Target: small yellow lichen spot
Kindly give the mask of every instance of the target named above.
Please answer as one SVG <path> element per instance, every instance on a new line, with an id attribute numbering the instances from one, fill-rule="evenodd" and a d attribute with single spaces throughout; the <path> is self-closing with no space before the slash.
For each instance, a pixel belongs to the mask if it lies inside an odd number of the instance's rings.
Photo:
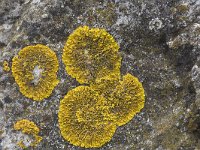
<path id="1" fill-rule="evenodd" d="M 31 143 L 31 145 L 29 146 L 35 147 L 41 142 L 43 138 L 41 136 L 35 135 L 34 134 L 35 141 Z"/>
<path id="2" fill-rule="evenodd" d="M 34 141 L 29 145 L 34 147 L 41 142 L 42 138 L 42 137 L 38 135 L 40 130 L 35 123 L 26 119 L 24 119 L 17 121 L 14 125 L 14 129 L 17 130 L 21 130 L 22 132 L 22 133 L 31 135 L 34 137 Z M 23 142 L 22 140 L 18 142 L 18 144 L 22 149 L 26 148 L 26 147 Z"/>
<path id="3" fill-rule="evenodd" d="M 26 147 L 22 140 L 17 143 L 17 144 L 20 148 L 25 149 Z"/>
<path id="4" fill-rule="evenodd" d="M 95 28 L 90 28 L 87 26 L 77 28 L 69 37 L 64 47 L 62 59 L 66 67 L 66 69 L 67 73 L 77 80 L 80 83 L 93 83 L 97 78 L 101 78 L 111 73 L 116 73 L 120 74 L 121 58 L 121 57 L 118 52 L 119 48 L 119 46 L 112 36 L 107 32 L 103 29 Z"/>
<path id="5" fill-rule="evenodd" d="M 32 46 L 28 46 L 22 49 L 18 54 L 18 56 L 15 56 L 12 61 L 12 73 L 14 77 L 16 82 L 18 85 L 20 90 L 23 95 L 34 100 L 39 101 L 43 100 L 45 98 L 49 97 L 52 92 L 54 88 L 58 83 L 59 82 L 57 78 L 58 64 L 59 66 L 58 61 L 56 55 L 49 47 L 43 45 L 37 44 L 39 45 Z"/>
<path id="6" fill-rule="evenodd" d="M 58 118 L 59 125 L 61 132 L 62 136 L 73 145 L 88 148 L 96 147 L 100 147 L 109 141 L 110 141 L 116 129 L 116 125 L 114 123 L 116 118 L 113 114 L 109 112 L 109 108 L 107 105 L 107 100 L 89 87 L 85 86 L 80 86 L 72 90 L 67 93 L 63 100 L 61 100 L 59 109 Z"/>
<path id="7" fill-rule="evenodd" d="M 10 69 L 8 61 L 4 61 L 3 64 L 3 70 L 7 72 L 11 70 Z"/>

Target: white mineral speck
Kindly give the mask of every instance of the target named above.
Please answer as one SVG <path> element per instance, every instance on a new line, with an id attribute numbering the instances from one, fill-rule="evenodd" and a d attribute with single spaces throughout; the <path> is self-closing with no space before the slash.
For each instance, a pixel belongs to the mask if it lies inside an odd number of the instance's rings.
<path id="1" fill-rule="evenodd" d="M 149 23 L 149 29 L 152 30 L 158 30 L 162 28 L 163 27 L 163 23 L 162 22 L 159 18 L 154 18 L 156 19 L 152 19 Z"/>
<path id="2" fill-rule="evenodd" d="M 33 71 L 34 80 L 33 78 L 32 82 L 36 85 L 37 85 L 42 75 L 43 69 L 40 69 L 38 65 L 36 66 L 35 67 Z"/>

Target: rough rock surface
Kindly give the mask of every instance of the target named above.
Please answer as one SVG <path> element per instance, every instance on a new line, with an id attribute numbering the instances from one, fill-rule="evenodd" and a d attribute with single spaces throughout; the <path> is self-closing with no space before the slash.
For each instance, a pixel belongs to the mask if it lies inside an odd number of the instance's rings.
<path id="1" fill-rule="evenodd" d="M 109 0 L 89 0 L 85 1 L 81 0 L 0 0 L 0 150 L 16 150 L 20 149 L 16 144 L 20 138 L 31 140 L 30 138 L 13 130 L 13 125 L 17 120 L 26 118 L 35 122 L 41 130 L 40 134 L 43 138 L 42 142 L 34 149 L 39 150 L 79 150 L 83 149 L 70 144 L 61 137 L 58 125 L 57 117 L 59 102 L 69 89 L 76 87 L 79 84 L 66 73 L 61 58 L 63 46 L 69 34 L 80 25 L 85 25 L 104 28 L 115 37 L 116 41 L 120 44 L 120 52 L 123 58 L 121 70 L 122 74 L 130 73 L 138 77 L 143 84 L 146 96 L 146 101 L 144 109 L 139 113 L 127 124 L 118 128 L 111 141 L 99 150 L 130 150 L 134 149 L 155 150 L 153 149 L 161 150 L 165 149 L 174 150 L 196 150 L 200 149 L 200 0 Z M 20 93 L 17 85 L 11 73 L 3 71 L 3 61 L 7 60 L 11 66 L 12 57 L 16 55 L 20 49 L 28 45 L 32 45 L 37 43 L 45 44 L 55 51 L 58 57 L 60 65 L 58 76 L 61 81 L 54 91 L 51 97 L 41 102 L 35 102 L 25 97 Z"/>

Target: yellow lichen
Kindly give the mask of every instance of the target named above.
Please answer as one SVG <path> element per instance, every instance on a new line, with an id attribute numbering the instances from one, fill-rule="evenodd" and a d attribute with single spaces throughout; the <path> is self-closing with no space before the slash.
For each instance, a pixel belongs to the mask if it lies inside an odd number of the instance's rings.
<path id="1" fill-rule="evenodd" d="M 119 76 L 115 74 L 108 74 L 108 75 L 102 78 L 99 78 L 95 80 L 95 82 L 90 85 L 92 89 L 98 92 L 98 93 L 106 98 L 110 97 L 111 94 L 115 88 L 119 83 L 120 79 L 120 76 Z"/>
<path id="2" fill-rule="evenodd" d="M 34 147 L 38 145 L 42 140 L 44 138 L 40 137 L 42 136 L 34 135 L 35 141 L 30 144 L 30 146 Z"/>
<path id="3" fill-rule="evenodd" d="M 61 99 L 58 117 L 59 124 L 62 136 L 68 141 L 72 144 L 77 146 L 86 147 L 84 148 L 100 147 L 107 142 L 110 141 L 116 129 L 116 125 L 114 123 L 116 118 L 113 114 L 109 112 L 109 107 L 107 106 L 107 102 L 105 98 L 96 92 L 88 86 L 80 86 L 72 90 L 67 93 L 67 94 L 62 101 Z"/>
<path id="4" fill-rule="evenodd" d="M 24 119 L 17 121 L 14 125 L 14 129 L 16 130 L 20 130 L 23 132 L 21 133 L 32 135 L 34 137 L 34 141 L 29 145 L 33 147 L 34 147 L 41 142 L 42 138 L 42 137 L 38 135 L 40 130 L 35 123 L 26 119 Z M 23 149 L 27 148 L 26 147 L 23 141 L 21 139 L 17 144 Z"/>
<path id="5" fill-rule="evenodd" d="M 17 130 L 22 130 L 23 133 L 31 134 L 35 135 L 33 134 L 38 134 L 39 133 L 39 129 L 35 124 L 35 123 L 26 119 L 21 119 L 23 120 L 20 120 L 14 124 L 14 129 Z"/>
<path id="6" fill-rule="evenodd" d="M 123 125 L 130 121 L 134 116 L 137 113 L 144 107 L 144 101 L 145 97 L 144 94 L 144 90 L 141 83 L 140 83 L 138 79 L 130 74 L 126 74 L 128 75 L 123 76 L 123 80 L 121 81 L 117 78 L 113 78 L 113 76 L 107 76 L 106 78 L 100 79 L 95 84 L 91 85 L 92 88 L 100 94 L 107 98 L 107 102 L 110 107 L 110 111 L 114 114 L 116 115 L 116 124 L 119 126 Z"/>
<path id="7" fill-rule="evenodd" d="M 144 90 L 142 86 L 141 82 L 139 82 L 138 78 L 135 77 L 130 74 L 128 74 L 124 76 L 122 82 L 121 80 L 119 85 L 117 85 L 110 97 L 109 100 L 110 101 L 111 101 L 113 105 L 111 111 L 113 113 L 117 116 L 117 125 L 121 126 L 127 123 L 133 118 L 136 113 L 140 112 L 140 110 L 144 107 L 145 97 Z"/>
<path id="8" fill-rule="evenodd" d="M 3 64 L 3 70 L 7 72 L 11 70 L 10 69 L 8 61 L 4 61 Z"/>
<path id="9" fill-rule="evenodd" d="M 58 120 L 62 136 L 73 145 L 88 148 L 100 147 L 111 139 L 117 127 L 128 123 L 134 116 L 137 113 L 144 107 L 144 98 L 145 100 L 144 90 L 141 83 L 138 79 L 130 74 L 125 75 L 121 80 L 120 72 L 121 58 L 118 52 L 119 47 L 111 35 L 107 33 L 104 29 L 91 28 L 84 26 L 75 30 L 69 37 L 65 45 L 62 58 L 68 74 L 75 78 L 81 84 L 85 83 L 90 85 L 86 86 L 80 86 L 68 92 L 62 101 L 61 99 L 58 116 Z"/>
<path id="10" fill-rule="evenodd" d="M 23 141 L 24 140 L 20 140 L 17 144 L 20 148 L 25 149 L 26 147 Z"/>
<path id="11" fill-rule="evenodd" d="M 12 66 L 12 73 L 14 77 L 16 82 L 18 85 L 20 90 L 23 95 L 34 100 L 39 101 L 43 100 L 45 98 L 49 97 L 52 92 L 54 88 L 58 83 L 57 74 L 56 74 L 58 70 L 58 61 L 56 55 L 51 49 L 46 46 L 38 44 L 39 45 L 32 46 L 28 46 L 22 49 L 18 54 L 18 56 L 13 57 Z"/>
<path id="12" fill-rule="evenodd" d="M 106 75 L 111 73 L 120 74 L 121 56 L 118 54 L 119 46 L 112 36 L 107 32 L 103 29 L 95 28 L 90 28 L 87 26 L 77 28 L 69 37 L 64 47 L 63 54 L 62 58 L 64 63 L 65 64 L 67 73 L 77 80 L 80 83 L 92 83 L 98 78 L 100 78 L 106 76 Z"/>

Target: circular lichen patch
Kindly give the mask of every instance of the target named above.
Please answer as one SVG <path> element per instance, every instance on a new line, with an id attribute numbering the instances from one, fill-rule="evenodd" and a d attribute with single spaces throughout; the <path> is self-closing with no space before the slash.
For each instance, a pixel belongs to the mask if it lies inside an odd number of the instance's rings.
<path id="1" fill-rule="evenodd" d="M 141 110 L 144 106 L 145 98 L 144 89 L 141 82 L 139 82 L 138 78 L 135 77 L 130 74 L 126 74 L 128 75 L 123 76 L 123 80 L 119 82 L 119 83 L 113 91 L 109 98 L 109 101 L 112 102 L 113 106 L 112 105 L 111 112 L 114 113 L 117 117 L 117 125 L 119 126 L 123 125 L 127 123 L 134 117 L 136 113 L 140 112 Z"/>
<path id="2" fill-rule="evenodd" d="M 32 46 L 28 46 L 24 48 L 19 52 L 17 56 L 14 57 L 12 61 L 12 73 L 15 79 L 15 80 L 19 87 L 21 93 L 25 96 L 34 100 L 39 101 L 43 100 L 45 98 L 49 97 L 52 92 L 54 88 L 58 83 L 57 75 L 58 67 L 58 61 L 56 55 L 51 49 L 46 46 L 38 44 L 39 45 Z"/>
<path id="3" fill-rule="evenodd" d="M 100 147 L 106 143 L 106 142 L 110 141 L 116 129 L 116 125 L 114 124 L 115 116 L 109 112 L 109 108 L 106 103 L 107 103 L 106 99 L 93 90 L 89 87 L 85 86 L 80 86 L 72 90 L 67 93 L 67 94 L 62 101 L 61 99 L 58 117 L 59 124 L 62 136 L 73 145 L 88 148 L 96 147 Z"/>
<path id="4" fill-rule="evenodd" d="M 110 112 L 116 115 L 116 124 L 119 126 L 123 125 L 127 123 L 133 118 L 136 113 L 140 112 L 140 111 L 144 106 L 145 99 L 144 90 L 141 83 L 138 79 L 130 74 L 126 74 L 121 81 L 118 77 L 111 75 L 109 75 L 103 78 L 96 80 L 96 82 L 95 83 L 91 85 L 91 88 L 101 95 L 107 99 L 107 104 L 110 108 Z"/>
<path id="5" fill-rule="evenodd" d="M 95 28 L 90 28 L 87 26 L 77 28 L 69 37 L 64 47 L 62 59 L 66 67 L 66 69 L 67 73 L 77 80 L 80 83 L 92 83 L 98 78 L 100 78 L 111 73 L 115 73 L 120 74 L 121 57 L 120 56 L 118 52 L 119 48 L 119 46 L 112 36 L 107 32 L 103 29 Z"/>

